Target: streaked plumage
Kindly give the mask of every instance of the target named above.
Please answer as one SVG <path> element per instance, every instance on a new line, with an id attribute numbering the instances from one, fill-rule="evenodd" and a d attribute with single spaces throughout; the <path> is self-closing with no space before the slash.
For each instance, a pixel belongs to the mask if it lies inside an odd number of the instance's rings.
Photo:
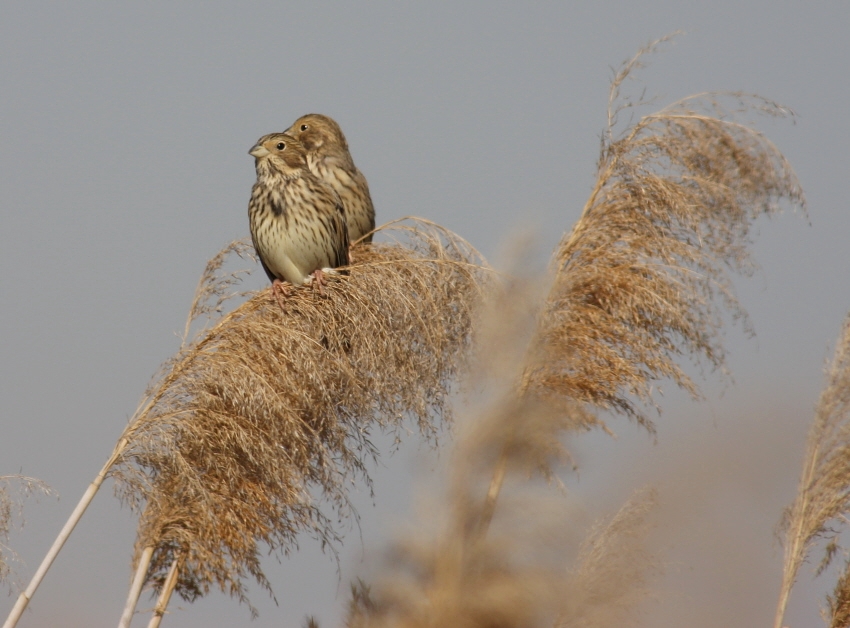
<path id="1" fill-rule="evenodd" d="M 349 152 L 347 141 L 339 126 L 332 118 L 319 114 L 308 114 L 296 120 L 287 132 L 300 141 L 306 150 L 308 167 L 312 172 L 333 188 L 339 194 L 344 209 L 351 242 L 357 241 L 366 234 L 370 234 L 361 241 L 370 243 L 372 239 L 371 231 L 375 228 L 375 214 L 366 178 L 356 167 Z"/>
<path id="2" fill-rule="evenodd" d="M 304 148 L 295 138 L 283 133 L 273 133 L 260 138 L 249 153 L 256 158 L 257 181 L 253 187 L 248 209 L 250 228 L 253 243 L 262 265 L 273 285 L 273 292 L 280 302 L 282 279 L 296 285 L 305 284 L 313 276 L 321 290 L 322 270 L 347 265 L 349 240 L 341 202 L 335 191 L 308 170 Z"/>

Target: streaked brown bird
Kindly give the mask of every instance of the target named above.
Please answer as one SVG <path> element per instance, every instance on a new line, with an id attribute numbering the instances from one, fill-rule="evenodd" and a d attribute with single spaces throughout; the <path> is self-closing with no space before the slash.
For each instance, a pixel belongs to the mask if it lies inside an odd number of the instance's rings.
<path id="1" fill-rule="evenodd" d="M 321 293 L 324 280 L 323 271 L 348 264 L 349 240 L 342 205 L 337 193 L 308 169 L 305 149 L 297 139 L 284 133 L 273 133 L 261 137 L 248 153 L 255 157 L 257 180 L 253 187 L 248 209 L 250 229 L 253 243 L 262 265 L 272 283 L 272 294 L 283 308 L 283 298 L 289 291 L 281 284 L 284 280 L 296 286 L 313 280 Z"/>
<path id="2" fill-rule="evenodd" d="M 310 171 L 327 183 L 339 194 L 344 209 L 351 242 L 362 241 L 368 243 L 372 241 L 371 231 L 375 228 L 375 213 L 366 178 L 356 167 L 350 154 L 345 136 L 335 120 L 320 114 L 307 114 L 297 119 L 286 132 L 299 140 L 307 151 L 307 161 Z"/>

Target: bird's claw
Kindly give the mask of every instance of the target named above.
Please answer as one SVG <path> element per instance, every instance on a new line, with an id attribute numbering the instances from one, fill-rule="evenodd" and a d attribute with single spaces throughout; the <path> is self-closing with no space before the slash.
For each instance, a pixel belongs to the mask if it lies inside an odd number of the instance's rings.
<path id="1" fill-rule="evenodd" d="M 318 269 L 311 273 L 313 289 L 318 291 L 321 296 L 325 296 L 324 285 L 326 284 L 325 273 L 322 269 Z"/>
<path id="2" fill-rule="evenodd" d="M 290 290 L 281 280 L 275 279 L 272 284 L 271 288 L 273 300 L 277 302 L 282 311 L 285 312 L 284 299 L 290 296 Z"/>

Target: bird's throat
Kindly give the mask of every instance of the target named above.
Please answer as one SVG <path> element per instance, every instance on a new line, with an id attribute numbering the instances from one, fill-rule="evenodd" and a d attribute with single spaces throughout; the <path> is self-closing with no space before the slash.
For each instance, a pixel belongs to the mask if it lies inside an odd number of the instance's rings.
<path id="1" fill-rule="evenodd" d="M 301 169 L 288 170 L 282 170 L 277 168 L 273 165 L 266 162 L 257 165 L 257 174 L 258 182 L 271 188 L 282 185 L 286 182 L 300 178 L 302 173 Z"/>

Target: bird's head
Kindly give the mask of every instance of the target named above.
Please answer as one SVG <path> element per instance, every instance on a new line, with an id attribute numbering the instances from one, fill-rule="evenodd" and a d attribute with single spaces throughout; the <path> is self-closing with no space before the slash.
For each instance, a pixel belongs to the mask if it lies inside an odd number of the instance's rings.
<path id="1" fill-rule="evenodd" d="M 301 143 L 295 138 L 285 133 L 273 133 L 264 136 L 259 139 L 248 153 L 254 157 L 258 174 L 275 172 L 288 177 L 296 175 L 307 169 L 306 152 Z"/>
<path id="2" fill-rule="evenodd" d="M 319 114 L 308 114 L 299 118 L 286 132 L 299 140 L 307 151 L 332 152 L 340 150 L 347 151 L 348 147 L 346 139 L 340 127 L 332 118 Z"/>

